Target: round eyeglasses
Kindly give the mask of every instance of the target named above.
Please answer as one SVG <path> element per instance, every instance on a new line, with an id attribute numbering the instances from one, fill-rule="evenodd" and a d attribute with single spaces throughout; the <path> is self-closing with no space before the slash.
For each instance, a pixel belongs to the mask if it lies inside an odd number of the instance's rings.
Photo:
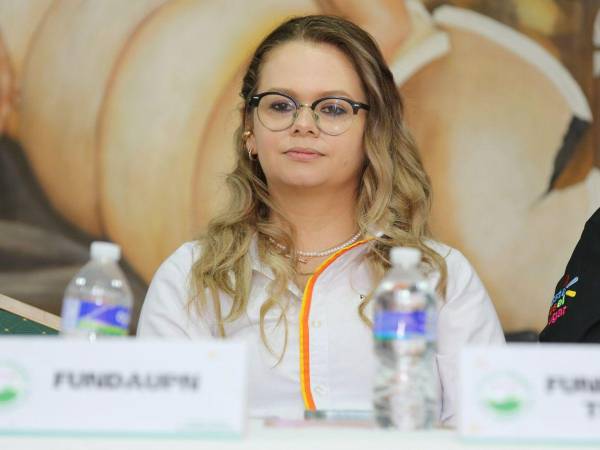
<path id="1" fill-rule="evenodd" d="M 369 105 L 343 97 L 331 96 L 318 99 L 311 104 L 301 104 L 292 97 L 278 92 L 266 92 L 249 97 L 248 106 L 256 108 L 259 121 L 267 128 L 272 131 L 282 131 L 292 126 L 296 120 L 302 107 L 309 107 L 318 129 L 329 135 L 340 135 L 349 129 L 355 117 L 360 109 L 369 110 Z"/>

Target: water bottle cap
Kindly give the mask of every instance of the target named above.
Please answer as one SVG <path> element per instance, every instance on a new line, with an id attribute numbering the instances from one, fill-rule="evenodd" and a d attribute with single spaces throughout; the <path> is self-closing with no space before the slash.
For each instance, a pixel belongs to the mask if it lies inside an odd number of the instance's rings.
<path id="1" fill-rule="evenodd" d="M 410 268 L 416 266 L 421 260 L 421 252 L 419 249 L 411 247 L 393 247 L 390 253 L 391 261 L 394 266 L 399 266 L 405 268 Z"/>
<path id="2" fill-rule="evenodd" d="M 90 250 L 92 259 L 108 259 L 114 261 L 119 261 L 121 254 L 121 250 L 119 245 L 109 242 L 96 241 L 92 242 Z"/>

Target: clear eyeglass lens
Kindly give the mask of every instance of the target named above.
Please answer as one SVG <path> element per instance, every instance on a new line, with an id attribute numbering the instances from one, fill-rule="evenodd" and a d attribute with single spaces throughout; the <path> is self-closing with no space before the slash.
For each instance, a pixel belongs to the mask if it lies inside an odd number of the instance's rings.
<path id="1" fill-rule="evenodd" d="M 353 113 L 352 106 L 347 101 L 339 99 L 325 99 L 317 104 L 315 110 L 316 113 L 319 118 L 318 125 L 323 132 L 330 134 L 339 134 L 347 130 L 352 122 L 354 114 Z"/>
<path id="2" fill-rule="evenodd" d="M 285 129 L 292 125 L 295 118 L 297 108 L 294 102 L 290 99 L 280 95 L 270 94 L 261 98 L 258 107 L 258 118 L 264 126 L 274 131 L 277 131 Z"/>

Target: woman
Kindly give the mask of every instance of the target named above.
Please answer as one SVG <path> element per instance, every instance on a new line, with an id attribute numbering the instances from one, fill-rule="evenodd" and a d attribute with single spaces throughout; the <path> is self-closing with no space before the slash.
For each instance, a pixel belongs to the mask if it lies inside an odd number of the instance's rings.
<path id="1" fill-rule="evenodd" d="M 244 77 L 241 95 L 244 100 L 241 126 L 236 136 L 237 167 L 226 179 L 232 195 L 224 213 L 214 220 L 197 242 L 183 244 L 157 271 L 149 289 L 141 315 L 138 333 L 142 336 L 232 337 L 250 340 L 250 407 L 252 416 L 300 417 L 305 409 L 371 409 L 371 382 L 374 363 L 370 327 L 371 293 L 389 265 L 388 254 L 393 245 L 418 247 L 444 300 L 439 313 L 438 367 L 443 393 L 442 421 L 451 421 L 455 411 L 456 370 L 458 352 L 465 343 L 499 343 L 505 340 L 491 301 L 471 266 L 459 252 L 429 239 L 427 222 L 431 200 L 430 184 L 419 159 L 415 145 L 403 123 L 401 102 L 392 76 L 372 38 L 360 28 L 344 19 L 328 16 L 308 16 L 289 20 L 278 27 L 259 45 Z"/>

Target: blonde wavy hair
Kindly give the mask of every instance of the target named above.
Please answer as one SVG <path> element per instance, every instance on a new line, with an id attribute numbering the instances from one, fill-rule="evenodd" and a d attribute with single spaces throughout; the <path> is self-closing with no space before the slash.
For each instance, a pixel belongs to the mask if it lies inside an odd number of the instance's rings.
<path id="1" fill-rule="evenodd" d="M 426 244 L 430 236 L 428 224 L 431 204 L 431 184 L 424 170 L 414 141 L 404 124 L 403 105 L 392 75 L 372 37 L 358 26 L 340 17 L 320 15 L 293 18 L 283 23 L 268 35 L 257 48 L 247 69 L 240 94 L 245 103 L 240 107 L 241 124 L 235 135 L 236 167 L 227 177 L 226 182 L 230 192 L 230 200 L 223 213 L 210 222 L 205 232 L 197 240 L 202 252 L 192 269 L 192 303 L 198 307 L 201 314 L 213 309 L 220 336 L 225 336 L 225 324 L 235 321 L 246 311 L 251 288 L 252 270 L 249 252 L 253 239 L 257 240 L 258 254 L 262 263 L 272 269 L 275 278 L 268 287 L 268 297 L 260 307 L 260 333 L 263 342 L 272 353 L 264 328 L 266 314 L 274 308 L 280 312 L 278 325 L 285 326 L 285 340 L 279 358 L 285 353 L 287 338 L 288 282 L 295 276 L 294 240 L 295 230 L 271 199 L 265 176 L 258 161 L 249 159 L 245 144 L 244 131 L 251 130 L 253 110 L 248 105 L 249 98 L 255 94 L 263 62 L 271 50 L 292 40 L 333 45 L 349 58 L 361 79 L 370 109 L 367 115 L 364 142 L 366 156 L 357 198 L 356 221 L 362 233 L 373 238 L 367 259 L 375 286 L 389 266 L 389 250 L 395 246 L 411 246 L 421 250 L 425 264 L 440 274 L 437 290 L 444 297 L 448 270 L 444 259 Z M 219 298 L 220 293 L 230 296 L 233 302 L 230 310 L 223 316 Z M 362 302 L 357 313 L 366 325 L 372 324 L 364 309 L 371 299 L 370 294 Z M 288 253 L 283 255 L 270 239 L 287 246 Z M 274 224 L 274 213 L 283 219 L 284 226 Z M 382 231 L 374 237 L 373 230 Z"/>

